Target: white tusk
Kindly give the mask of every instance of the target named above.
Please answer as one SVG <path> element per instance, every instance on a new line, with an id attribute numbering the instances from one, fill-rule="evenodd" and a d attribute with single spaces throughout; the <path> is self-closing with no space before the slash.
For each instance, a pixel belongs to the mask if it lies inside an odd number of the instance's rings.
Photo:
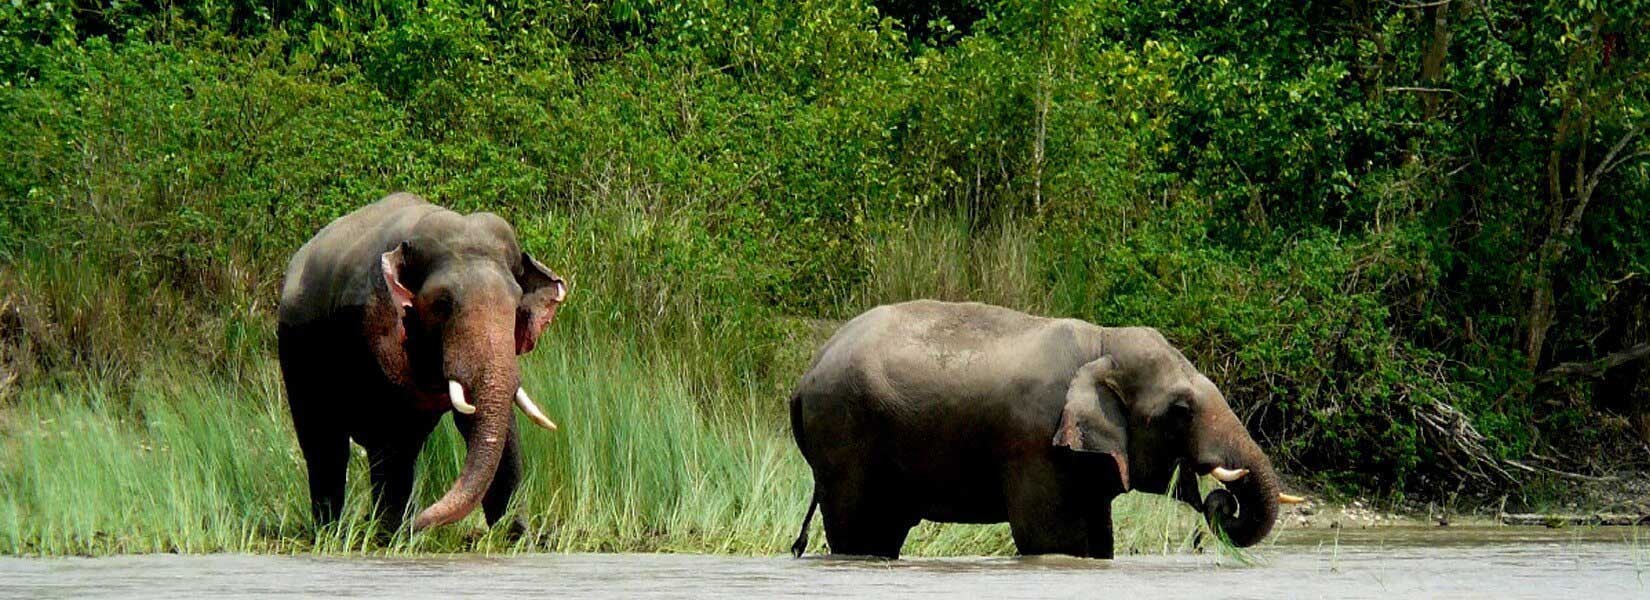
<path id="1" fill-rule="evenodd" d="M 567 293 L 565 284 L 560 281 L 556 281 L 557 293 L 555 300 L 557 302 L 563 302 Z"/>
<path id="2" fill-rule="evenodd" d="M 1247 475 L 1249 471 L 1247 468 L 1232 470 L 1217 466 L 1212 469 L 1210 474 L 1218 480 L 1224 482 L 1233 482 Z"/>
<path id="3" fill-rule="evenodd" d="M 525 413 L 527 417 L 537 425 L 547 430 L 553 431 L 557 430 L 557 425 L 544 414 L 532 401 L 523 388 L 518 388 L 515 398 L 517 406 Z"/>
<path id="4" fill-rule="evenodd" d="M 450 400 L 455 411 L 467 415 L 475 413 L 476 407 L 466 402 L 462 386 L 457 381 L 449 380 L 448 385 Z"/>
<path id="5" fill-rule="evenodd" d="M 1278 498 L 1279 502 L 1285 504 L 1299 504 L 1307 501 L 1306 498 L 1285 493 L 1279 493 Z"/>

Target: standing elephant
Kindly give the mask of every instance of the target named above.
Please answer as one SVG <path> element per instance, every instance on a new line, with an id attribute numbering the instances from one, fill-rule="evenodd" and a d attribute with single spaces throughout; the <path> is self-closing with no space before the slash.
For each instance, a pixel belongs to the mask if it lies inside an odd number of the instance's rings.
<path id="1" fill-rule="evenodd" d="M 377 518 L 391 530 L 399 529 L 412 491 L 417 454 L 442 415 L 450 409 L 469 449 L 459 477 L 442 498 L 415 518 L 413 530 L 453 523 L 482 503 L 489 525 L 502 518 L 522 468 L 512 402 L 541 427 L 556 428 L 520 387 L 516 356 L 530 351 L 568 293 L 565 282 L 520 249 L 513 228 L 493 213 L 459 214 L 431 204 L 412 194 L 394 194 L 332 222 L 298 250 L 287 267 L 279 307 L 279 355 L 293 424 L 307 465 L 313 517 L 319 526 L 336 520 L 344 502 L 350 439 L 367 449 Z"/>
<path id="2" fill-rule="evenodd" d="M 1280 503 L 1300 500 L 1281 493 L 1277 474 L 1215 386 L 1153 328 L 1104 328 L 1080 320 L 1043 318 L 984 304 L 918 301 L 875 308 L 848 322 L 817 352 L 790 401 L 793 435 L 813 472 L 816 491 L 792 553 L 803 553 L 814 509 L 823 504 L 826 534 L 832 552 L 897 558 L 909 529 L 920 520 L 968 523 L 1008 522 L 1021 554 L 1059 553 L 1108 559 L 1114 554 L 1110 505 L 1114 497 L 1130 489 L 1166 494 L 1177 465 L 1222 480 L 1227 488 L 1200 499 L 1195 477 L 1183 476 L 1172 494 L 1200 511 L 1237 546 L 1253 546 L 1271 531 Z"/>

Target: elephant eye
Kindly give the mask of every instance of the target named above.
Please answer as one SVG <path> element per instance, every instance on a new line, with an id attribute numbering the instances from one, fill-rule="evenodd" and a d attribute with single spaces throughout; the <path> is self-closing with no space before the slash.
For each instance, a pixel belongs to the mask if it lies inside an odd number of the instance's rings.
<path id="1" fill-rule="evenodd" d="M 452 315 L 453 303 L 452 297 L 450 293 L 442 291 L 429 303 L 429 309 L 433 318 L 440 319 L 446 319 Z"/>
<path id="2" fill-rule="evenodd" d="M 1172 394 L 1165 411 L 1167 416 L 1179 418 L 1188 418 L 1191 414 L 1192 399 L 1189 393 L 1181 392 Z"/>

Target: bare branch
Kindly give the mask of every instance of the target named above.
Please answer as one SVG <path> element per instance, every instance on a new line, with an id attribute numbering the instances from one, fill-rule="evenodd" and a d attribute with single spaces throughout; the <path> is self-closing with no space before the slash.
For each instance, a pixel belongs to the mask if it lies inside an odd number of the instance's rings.
<path id="1" fill-rule="evenodd" d="M 1450 462 L 1457 472 L 1486 481 L 1503 481 L 1518 481 L 1516 477 L 1500 466 L 1503 461 L 1496 459 L 1484 444 L 1487 440 L 1458 409 L 1440 399 L 1423 405 L 1410 407 L 1411 413 L 1420 424 L 1424 425 L 1433 432 L 1429 437 L 1444 459 Z M 1518 467 L 1530 468 L 1518 463 L 1506 463 Z"/>
<path id="2" fill-rule="evenodd" d="M 1620 481 L 1620 477 L 1611 476 L 1599 477 L 1564 471 L 1559 470 L 1539 465 L 1531 466 L 1515 460 L 1507 459 L 1503 459 L 1503 463 L 1531 472 L 1545 472 L 1568 479 L 1596 482 L 1605 482 Z"/>
<path id="3" fill-rule="evenodd" d="M 1607 166 L 1605 172 L 1613 171 L 1618 167 L 1640 157 L 1650 156 L 1650 149 L 1623 156 Z"/>
<path id="4" fill-rule="evenodd" d="M 1597 377 L 1602 375 L 1609 370 L 1626 363 L 1650 357 L 1650 342 L 1645 342 L 1624 350 L 1610 354 L 1595 360 L 1562 363 L 1543 373 L 1538 380 L 1544 382 L 1567 376 L 1578 376 Z"/>
<path id="5" fill-rule="evenodd" d="M 1421 9 L 1441 6 L 1449 4 L 1454 0 L 1433 0 L 1435 1 L 1413 4 L 1403 4 L 1396 2 L 1389 2 L 1389 4 L 1395 8 L 1402 9 Z"/>
<path id="6" fill-rule="evenodd" d="M 1577 177 L 1584 178 L 1577 182 L 1577 196 L 1574 204 L 1558 230 L 1549 235 L 1547 243 L 1555 245 L 1544 250 L 1551 250 L 1550 263 L 1556 263 L 1568 248 L 1562 244 L 1573 236 L 1591 199 L 1592 194 L 1619 154 L 1643 129 L 1634 126 L 1623 135 L 1589 174 L 1584 171 L 1586 159 L 1585 155 L 1586 145 L 1581 146 L 1583 153 L 1577 162 Z"/>
<path id="7" fill-rule="evenodd" d="M 1392 86 L 1384 88 L 1384 91 L 1391 92 L 1439 93 L 1446 93 L 1461 96 L 1461 94 L 1453 89 L 1445 88 L 1420 87 L 1412 86 Z"/>
<path id="8" fill-rule="evenodd" d="M 1587 176 L 1582 194 L 1582 200 L 1583 204 L 1605 174 L 1617 164 L 1615 158 L 1643 129 L 1639 127 L 1632 127 L 1616 143 L 1594 169 L 1592 173 Z M 1579 215 L 1573 215 L 1574 219 L 1579 220 Z M 1579 213 L 1579 206 L 1576 212 Z"/>

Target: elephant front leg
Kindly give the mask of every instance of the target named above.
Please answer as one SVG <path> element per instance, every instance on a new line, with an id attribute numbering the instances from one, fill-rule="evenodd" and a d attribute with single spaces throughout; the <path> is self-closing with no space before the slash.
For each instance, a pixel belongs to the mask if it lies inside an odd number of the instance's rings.
<path id="1" fill-rule="evenodd" d="M 407 514 L 414 485 L 417 454 L 422 444 L 412 444 L 403 442 L 378 448 L 368 448 L 368 455 L 374 502 L 374 515 L 383 529 L 382 534 L 391 535 L 400 530 Z"/>
<path id="2" fill-rule="evenodd" d="M 1081 498 L 1064 484 L 1050 464 L 1034 463 L 1008 469 L 1006 496 L 1008 503 L 1007 509 L 1012 536 L 1021 555 L 1062 554 L 1079 557 L 1092 556 L 1088 521 L 1089 511 L 1083 510 L 1083 504 L 1094 500 Z M 1108 517 L 1106 521 L 1108 554 L 1110 542 Z"/>
<path id="3" fill-rule="evenodd" d="M 1114 539 L 1111 510 L 1111 497 L 1105 497 L 1098 502 L 1088 513 L 1085 519 L 1087 534 L 1087 556 L 1094 558 L 1109 559 L 1114 558 Z"/>

